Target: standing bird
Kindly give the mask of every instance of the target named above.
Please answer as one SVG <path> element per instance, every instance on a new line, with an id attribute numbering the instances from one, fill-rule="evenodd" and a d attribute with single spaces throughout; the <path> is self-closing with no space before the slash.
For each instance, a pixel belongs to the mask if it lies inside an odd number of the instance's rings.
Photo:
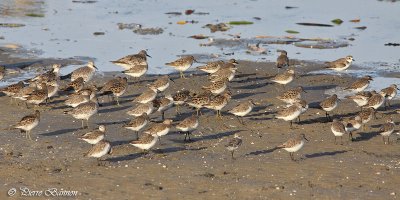
<path id="1" fill-rule="evenodd" d="M 368 87 L 370 83 L 373 79 L 371 76 L 365 76 L 356 81 L 352 83 L 349 87 L 345 88 L 345 90 L 349 90 L 353 92 L 361 92 L 363 91 Z"/>
<path id="2" fill-rule="evenodd" d="M 162 120 L 166 119 L 165 118 L 165 111 L 172 107 L 173 105 L 173 100 L 171 95 L 167 95 L 167 96 L 157 99 L 153 100 L 153 104 L 157 104 L 156 107 L 158 108 L 157 112 L 158 110 L 161 114 Z"/>
<path id="3" fill-rule="evenodd" d="M 104 139 L 105 134 L 106 130 L 106 127 L 104 125 L 100 125 L 98 128 L 98 129 L 92 131 L 84 134 L 82 136 L 78 137 L 78 139 L 82 140 L 90 144 L 96 144 Z"/>
<path id="4" fill-rule="evenodd" d="M 289 152 L 291 160 L 295 161 L 294 156 L 293 154 L 299 150 L 304 146 L 306 140 L 307 142 L 308 140 L 305 136 L 305 134 L 300 134 L 293 138 L 291 138 L 287 141 L 281 145 L 280 145 L 275 148 L 281 148 Z"/>
<path id="5" fill-rule="evenodd" d="M 285 91 L 284 93 L 278 96 L 277 95 L 277 100 L 278 99 L 284 102 L 289 104 L 293 104 L 295 102 L 299 99 L 303 99 L 301 97 L 302 92 L 307 92 L 302 88 L 304 87 L 299 86 L 295 88 L 290 90 Z"/>
<path id="6" fill-rule="evenodd" d="M 36 105 L 34 106 L 38 106 L 42 103 L 45 102 L 48 97 L 48 87 L 45 83 L 41 83 L 41 89 L 33 91 L 26 99 L 26 106 L 28 107 L 27 103 L 32 104 Z"/>
<path id="7" fill-rule="evenodd" d="M 59 80 L 59 71 L 61 67 L 61 65 L 59 64 L 53 64 L 52 69 L 46 72 L 31 79 L 30 82 L 35 82 L 39 84 L 39 83 L 48 82 L 54 80 Z"/>
<path id="8" fill-rule="evenodd" d="M 227 89 L 228 78 L 224 78 L 224 79 L 211 83 L 210 85 L 202 86 L 202 90 L 203 89 L 207 91 L 209 91 L 213 94 L 216 95 L 220 94 L 225 91 L 226 87 Z"/>
<path id="9" fill-rule="evenodd" d="M 341 141 L 342 144 L 342 139 L 344 134 L 347 133 L 345 127 L 343 123 L 337 119 L 334 119 L 331 125 L 331 130 L 335 137 L 334 143 L 337 144 L 337 137 L 340 137 Z"/>
<path id="10" fill-rule="evenodd" d="M 179 59 L 172 62 L 166 63 L 165 64 L 165 65 L 170 66 L 174 68 L 180 72 L 180 76 L 181 78 L 185 78 L 184 73 L 182 73 L 192 66 L 193 62 L 197 62 L 193 56 L 184 56 L 186 57 L 179 58 Z"/>
<path id="11" fill-rule="evenodd" d="M 374 90 L 370 92 L 368 91 L 358 92 L 357 94 L 350 96 L 346 96 L 345 98 L 353 100 L 361 109 L 362 111 L 363 106 L 367 104 L 368 103 L 368 99 L 375 94 L 378 94 Z"/>
<path id="12" fill-rule="evenodd" d="M 210 100 L 211 93 L 210 91 L 206 91 L 204 92 L 199 94 L 195 94 L 191 95 L 190 99 L 187 102 L 188 105 L 195 108 L 196 109 L 197 117 L 200 113 L 201 115 L 201 109 L 202 107 L 203 109 L 204 105 L 208 104 Z"/>
<path id="13" fill-rule="evenodd" d="M 98 162 L 98 165 L 100 165 L 100 158 L 108 154 L 112 154 L 112 148 L 110 142 L 109 142 L 105 140 L 102 140 L 100 141 L 94 145 L 92 147 L 84 156 L 87 157 L 92 157 L 97 158 Z"/>
<path id="14" fill-rule="evenodd" d="M 388 119 L 387 119 L 385 124 L 383 124 L 380 128 L 380 133 L 382 136 L 382 137 L 384 144 L 388 144 L 389 144 L 389 139 L 390 135 L 394 132 L 395 126 L 395 124 L 391 118 L 390 118 Z M 387 138 L 387 143 L 386 143 L 385 138 L 386 136 Z"/>
<path id="15" fill-rule="evenodd" d="M 172 96 L 173 102 L 175 106 L 176 104 L 176 111 L 179 115 L 180 113 L 180 106 L 184 105 L 189 98 L 191 93 L 191 92 L 187 90 L 182 90 L 184 91 L 179 91 Z"/>
<path id="16" fill-rule="evenodd" d="M 140 79 L 140 77 L 144 75 L 148 70 L 148 66 L 147 64 L 145 65 L 135 65 L 128 69 L 122 72 L 123 73 L 127 75 L 135 78 Z"/>
<path id="17" fill-rule="evenodd" d="M 142 115 L 143 113 L 147 113 L 145 114 L 149 115 L 154 112 L 154 111 L 158 109 L 158 105 L 153 103 L 154 102 L 149 102 L 145 104 L 140 104 L 136 107 L 133 109 L 126 112 L 126 114 L 137 117 Z"/>
<path id="18" fill-rule="evenodd" d="M 379 107 L 383 105 L 385 101 L 385 92 L 382 91 L 380 92 L 376 94 L 375 94 L 369 98 L 367 104 L 362 107 L 368 108 L 370 107 L 375 109 L 377 111 Z"/>
<path id="19" fill-rule="evenodd" d="M 81 104 L 69 111 L 64 111 L 64 114 L 68 114 L 72 115 L 75 119 L 80 119 L 82 123 L 82 127 L 84 130 L 84 120 L 88 121 L 87 122 L 87 128 L 89 128 L 89 121 L 90 117 L 91 117 L 98 112 L 98 107 L 97 97 L 94 97 L 91 101 L 84 103 Z"/>
<path id="20" fill-rule="evenodd" d="M 159 140 L 161 136 L 164 136 L 168 134 L 171 128 L 172 124 L 173 121 L 171 119 L 167 119 L 160 123 L 155 123 L 153 124 L 146 130 L 143 132 L 152 135 L 156 134 L 159 138 Z"/>
<path id="21" fill-rule="evenodd" d="M 367 108 L 358 113 L 358 115 L 361 119 L 362 126 L 362 130 L 364 130 L 365 124 L 369 122 L 375 114 L 375 112 L 374 108 Z"/>
<path id="22" fill-rule="evenodd" d="M 228 78 L 228 81 L 232 81 L 235 76 L 237 69 L 236 65 L 238 64 L 235 59 L 230 59 L 234 61 L 227 63 L 225 63 L 217 72 L 210 74 L 209 80 L 212 82 L 214 82 L 222 80 L 226 78 Z"/>
<path id="23" fill-rule="evenodd" d="M 125 56 L 115 61 L 110 61 L 113 63 L 125 69 L 126 70 L 128 70 L 135 66 L 142 65 L 142 66 L 146 66 L 148 65 L 147 61 L 147 57 L 149 57 L 151 58 L 151 56 L 149 56 L 145 50 L 141 50 L 138 54 L 134 54 Z"/>
<path id="24" fill-rule="evenodd" d="M 327 65 L 326 68 L 331 69 L 337 71 L 341 71 L 345 70 L 350 67 L 353 61 L 355 61 L 351 55 L 344 57 L 337 60 L 330 62 L 326 62 Z"/>
<path id="25" fill-rule="evenodd" d="M 146 114 L 148 113 L 143 113 L 142 115 L 137 117 L 133 119 L 129 122 L 127 124 L 123 125 L 123 127 L 130 130 L 135 131 L 137 140 L 139 138 L 138 136 L 138 132 L 146 126 L 150 120 L 148 115 Z"/>
<path id="26" fill-rule="evenodd" d="M 289 65 L 289 59 L 287 55 L 287 52 L 283 50 L 279 50 L 281 51 L 277 51 L 281 53 L 278 57 L 276 62 L 276 66 L 277 68 L 281 68 L 288 67 Z"/>
<path id="27" fill-rule="evenodd" d="M 227 150 L 231 152 L 231 158 L 234 159 L 235 159 L 234 156 L 234 151 L 238 149 L 242 144 L 242 140 L 240 136 L 238 134 L 234 134 L 234 137 L 230 140 L 229 141 L 227 145 L 224 146 L 228 149 Z"/>
<path id="28" fill-rule="evenodd" d="M 386 106 L 386 101 L 389 108 L 391 107 L 390 102 L 397 94 L 397 92 L 398 88 L 396 84 L 393 84 L 388 87 L 381 90 L 384 94 L 385 92 L 385 108 Z"/>
<path id="29" fill-rule="evenodd" d="M 187 137 L 189 142 L 190 140 L 191 142 L 190 133 L 191 135 L 191 131 L 195 130 L 198 126 L 199 124 L 199 120 L 197 115 L 193 115 L 185 119 L 178 124 L 176 126 L 177 129 L 186 134 L 185 135 L 184 141 L 187 141 Z"/>
<path id="30" fill-rule="evenodd" d="M 71 81 L 75 81 L 77 78 L 82 77 L 85 83 L 91 80 L 97 69 L 97 67 L 95 66 L 93 61 L 89 61 L 87 65 L 74 70 L 71 74 Z"/>
<path id="31" fill-rule="evenodd" d="M 4 66 L 0 66 L 0 80 L 1 80 L 5 77 L 6 73 L 6 71 Z"/>
<path id="32" fill-rule="evenodd" d="M 213 62 L 209 62 L 205 65 L 197 67 L 197 69 L 198 69 L 207 73 L 211 74 L 217 72 L 221 67 L 224 63 L 223 61 L 215 61 Z"/>
<path id="33" fill-rule="evenodd" d="M 103 93 L 100 95 L 109 94 L 111 93 L 115 98 L 117 105 L 120 105 L 119 101 L 119 97 L 123 95 L 125 92 L 128 86 L 127 78 L 125 77 L 119 77 L 118 76 L 117 81 L 113 81 L 113 82 L 109 84 L 105 83 L 107 84 L 99 91 Z"/>
<path id="34" fill-rule="evenodd" d="M 336 94 L 333 94 L 333 95 L 324 100 L 320 103 L 321 108 L 325 111 L 326 111 L 326 117 L 328 121 L 330 120 L 330 116 L 328 112 L 332 111 L 333 110 L 337 107 L 339 99 L 338 98 Z"/>
<path id="35" fill-rule="evenodd" d="M 250 113 L 255 105 L 252 99 L 249 100 L 244 102 L 243 102 L 239 104 L 230 110 L 229 113 L 230 113 L 236 116 L 239 122 L 244 125 L 244 122 L 243 117 Z"/>
<path id="36" fill-rule="evenodd" d="M 142 103 L 140 104 L 145 104 L 149 102 L 151 102 L 155 99 L 157 95 L 157 91 L 154 91 L 150 89 L 147 89 L 147 90 L 143 92 L 137 97 L 133 100 L 133 102 Z"/>
<path id="37" fill-rule="evenodd" d="M 167 75 L 163 75 L 165 76 L 162 76 L 155 81 L 149 85 L 149 88 L 155 92 L 162 92 L 166 90 L 169 87 L 170 83 L 169 83 L 170 81 L 175 82 Z"/>
<path id="38" fill-rule="evenodd" d="M 83 89 L 84 85 L 84 79 L 82 77 L 79 77 L 73 81 L 69 82 L 66 87 L 61 90 L 66 91 L 74 90 L 76 92 L 81 91 L 79 90 Z"/>
<path id="39" fill-rule="evenodd" d="M 285 120 L 286 121 L 290 121 L 290 128 L 292 128 L 293 120 L 299 117 L 302 112 L 303 106 L 305 106 L 299 103 L 300 102 L 295 102 L 294 104 L 282 110 L 277 112 L 276 118 Z"/>
<path id="40" fill-rule="evenodd" d="M 349 119 L 345 121 L 344 120 L 345 129 L 349 134 L 349 140 L 352 141 L 354 140 L 353 137 L 352 133 L 357 130 L 362 126 L 362 122 L 360 116 L 356 116 L 354 117 Z"/>
<path id="41" fill-rule="evenodd" d="M 294 80 L 295 72 L 294 70 L 290 69 L 285 72 L 277 75 L 273 78 L 270 80 L 272 81 L 279 84 L 283 85 L 284 88 L 286 84 L 288 84 Z"/>
<path id="42" fill-rule="evenodd" d="M 23 81 L 19 81 L 18 83 L 10 85 L 0 89 L 0 93 L 1 92 L 5 94 L 10 97 L 14 96 L 16 94 L 22 89 L 23 89 L 25 85 L 24 85 Z M 10 103 L 12 103 L 12 99 L 14 98 L 11 98 L 10 101 Z"/>
<path id="43" fill-rule="evenodd" d="M 149 148 L 150 149 L 157 143 L 158 139 L 158 135 L 154 133 L 155 134 L 149 134 L 145 133 L 137 140 L 132 141 L 128 144 L 130 144 L 134 146 L 143 150 L 143 153 L 148 153 Z"/>
<path id="44" fill-rule="evenodd" d="M 40 113 L 37 109 L 34 114 L 23 117 L 17 124 L 13 126 L 13 128 L 20 129 L 22 133 L 23 130 L 26 134 L 26 137 L 30 139 L 31 141 L 31 138 L 30 131 L 38 125 L 40 121 Z"/>
<path id="45" fill-rule="evenodd" d="M 224 93 L 215 97 L 209 101 L 209 103 L 204 105 L 204 107 L 217 111 L 216 116 L 217 118 L 222 119 L 222 117 L 221 110 L 227 105 L 231 98 L 231 94 L 230 91 L 228 91 Z"/>

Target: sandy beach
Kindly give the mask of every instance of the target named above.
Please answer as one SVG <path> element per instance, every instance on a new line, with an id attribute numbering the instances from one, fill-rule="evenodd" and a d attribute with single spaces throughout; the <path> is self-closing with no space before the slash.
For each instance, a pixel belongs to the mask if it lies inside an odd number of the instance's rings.
<path id="1" fill-rule="evenodd" d="M 229 85 L 233 98 L 223 110 L 223 120 L 217 120 L 213 111 L 203 109 L 199 127 L 193 134 L 193 142 L 187 143 L 183 142 L 184 136 L 174 128 L 168 135 L 163 137 L 148 156 L 144 157 L 140 150 L 127 143 L 135 138 L 135 134 L 121 126 L 132 118 L 125 113 L 135 105 L 132 100 L 141 93 L 157 76 L 147 76 L 138 82 L 131 80 L 127 91 L 120 99 L 121 105 L 117 106 L 105 96 L 100 98 L 101 106 L 98 114 L 90 118 L 90 129 L 82 130 L 80 122 L 62 112 L 71 109 L 64 106 L 65 96 L 56 96 L 43 112 L 40 123 L 32 132 L 33 141 L 29 141 L 17 130 L 6 130 L 26 114 L 34 112 L 22 106 L 10 105 L 8 96 L 0 96 L 0 130 L 0 170 L 1 198 L 6 198 L 8 190 L 17 188 L 17 194 L 7 199 L 25 199 L 20 194 L 20 188 L 26 187 L 33 191 L 44 191 L 50 188 L 68 191 L 79 191 L 76 197 L 45 197 L 53 199 L 231 199 L 396 199 L 399 193 L 400 171 L 399 137 L 396 130 L 390 139 L 392 144 L 384 145 L 378 131 L 384 120 L 379 113 L 377 119 L 370 122 L 365 130 L 360 130 L 354 133 L 355 141 L 335 145 L 329 122 L 325 118 L 325 112 L 319 108 L 319 102 L 328 96 L 324 92 L 332 88 L 348 86 L 354 79 L 344 73 L 340 76 L 308 73 L 321 69 L 323 65 L 295 60 L 298 77 L 286 87 L 291 88 L 301 85 L 307 92 L 304 96 L 310 107 L 308 111 L 302 115 L 300 124 L 295 124 L 293 129 L 289 129 L 289 123 L 275 118 L 275 113 L 285 105 L 275 97 L 283 91 L 282 87 L 271 82 L 269 78 L 277 73 L 274 63 L 239 61 L 238 68 L 240 72 Z M 91 146 L 76 138 L 81 135 L 102 124 L 107 126 L 106 139 L 112 142 L 113 154 L 106 156 L 105 166 L 98 166 L 96 160 L 82 156 Z M 179 79 L 178 73 L 170 76 L 175 82 L 163 94 L 171 94 L 183 89 L 198 90 L 208 81 L 206 75 L 197 71 L 187 73 L 188 79 Z M 295 156 L 297 162 L 291 161 L 288 153 L 283 150 L 270 151 L 276 146 L 281 144 L 294 134 L 305 133 L 309 141 Z M 240 124 L 234 116 L 225 112 L 239 103 L 252 98 L 257 105 L 245 120 L 245 125 Z M 334 114 L 334 118 L 354 116 L 359 110 L 355 103 L 343 98 Z M 237 133 L 242 136 L 243 144 L 236 153 L 237 160 L 232 160 L 224 145 Z M 195 112 L 186 106 L 178 116 L 174 107 L 166 111 L 166 118 L 172 119 L 176 123 Z M 105 73 L 104 76 L 97 74 L 93 83 L 99 86 L 120 73 Z M 378 112 L 390 115 L 397 123 L 400 119 L 393 109 L 399 108 L 399 100 L 394 100 L 392 109 Z M 151 115 L 152 121 L 161 121 L 160 112 Z M 29 199 L 43 199 L 43 196 Z"/>

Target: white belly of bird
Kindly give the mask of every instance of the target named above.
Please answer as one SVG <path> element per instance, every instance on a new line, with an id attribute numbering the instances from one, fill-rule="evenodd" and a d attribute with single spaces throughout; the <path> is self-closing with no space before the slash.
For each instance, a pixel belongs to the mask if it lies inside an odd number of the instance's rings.
<path id="1" fill-rule="evenodd" d="M 94 153 L 89 156 L 92 157 L 99 158 L 107 154 L 110 150 L 111 147 L 108 143 L 101 151 L 97 152 Z"/>
<path id="2" fill-rule="evenodd" d="M 15 128 L 19 128 L 25 131 L 29 131 L 36 127 L 38 125 L 39 121 L 39 120 L 36 119 L 33 123 L 28 124 L 24 126 L 20 126 Z"/>
<path id="3" fill-rule="evenodd" d="M 357 105 L 361 107 L 362 106 L 366 105 L 368 101 L 368 99 L 353 99 L 353 100 Z"/>
<path id="4" fill-rule="evenodd" d="M 323 108 L 323 110 L 328 112 L 334 110 L 337 106 L 337 102 L 335 102 L 335 104 L 331 107 L 327 107 Z"/>
<path id="5" fill-rule="evenodd" d="M 293 77 L 288 78 L 290 79 L 282 80 L 274 80 L 274 82 L 285 85 L 286 84 L 287 84 L 293 81 Z"/>
<path id="6" fill-rule="evenodd" d="M 167 135 L 170 129 L 171 128 L 167 128 L 163 130 L 156 133 L 159 137 L 166 135 Z"/>
<path id="7" fill-rule="evenodd" d="M 199 124 L 197 121 L 193 126 L 186 127 L 182 127 L 178 126 L 176 128 L 184 132 L 191 131 L 197 128 Z"/>
<path id="8" fill-rule="evenodd" d="M 45 101 L 45 99 L 40 99 L 42 100 L 29 100 L 27 101 L 28 103 L 38 105 Z"/>
<path id="9" fill-rule="evenodd" d="M 134 111 L 136 112 L 128 111 L 127 114 L 133 116 L 138 117 L 142 115 L 144 113 L 142 112 L 143 113 L 138 112 Z M 153 108 L 149 107 L 145 112 L 148 116 L 149 115 L 153 112 Z"/>
<path id="10" fill-rule="evenodd" d="M 369 107 L 373 107 L 376 111 L 382 104 L 383 106 L 384 100 L 383 100 L 378 103 L 372 106 Z"/>
<path id="11" fill-rule="evenodd" d="M 124 127 L 127 129 L 134 131 L 139 131 L 144 127 L 147 125 L 148 121 L 147 120 L 139 126 L 135 127 Z"/>
<path id="12" fill-rule="evenodd" d="M 232 147 L 234 146 L 228 146 L 227 149 L 229 151 L 233 151 L 239 148 L 237 147 L 239 146 Z"/>
<path id="13" fill-rule="evenodd" d="M 158 93 L 153 93 L 153 95 L 148 97 L 148 98 L 140 100 L 141 101 L 137 101 L 140 103 L 145 104 L 149 102 L 154 100 L 156 98 L 157 94 Z"/>
<path id="14" fill-rule="evenodd" d="M 138 148 L 145 150 L 147 150 L 153 147 L 156 143 L 158 139 L 156 136 L 150 143 L 144 144 L 130 144 Z"/>
<path id="15" fill-rule="evenodd" d="M 379 133 L 383 136 L 390 136 L 393 132 L 395 130 L 392 130 L 388 131 Z"/>
<path id="16" fill-rule="evenodd" d="M 201 70 L 210 74 L 217 72 L 220 68 L 215 68 L 211 69 L 201 69 Z"/>
<path id="17" fill-rule="evenodd" d="M 351 63 L 349 63 L 344 66 L 345 67 L 339 68 L 331 68 L 336 71 L 341 71 L 345 70 L 350 67 Z"/>
<path id="18" fill-rule="evenodd" d="M 242 117 L 247 115 L 247 114 L 251 112 L 252 108 L 250 106 L 248 109 L 240 112 L 237 112 L 233 113 L 234 115 Z"/>
<path id="19" fill-rule="evenodd" d="M 228 77 L 228 81 L 232 81 L 235 76 L 235 73 L 231 73 Z"/>
<path id="20" fill-rule="evenodd" d="M 189 64 L 186 65 L 183 65 L 175 67 L 178 71 L 185 71 L 192 66 Z"/>
<path id="21" fill-rule="evenodd" d="M 104 139 L 104 135 L 100 135 L 100 136 L 94 139 L 81 139 L 83 140 L 90 144 L 96 144 L 100 141 Z"/>
<path id="22" fill-rule="evenodd" d="M 158 109 L 159 112 L 162 112 L 172 107 L 172 103 L 169 104 L 164 106 L 160 106 Z"/>
<path id="23" fill-rule="evenodd" d="M 301 110 L 301 114 L 305 113 L 308 109 L 309 107 L 307 104 L 305 108 L 302 107 Z"/>
<path id="24" fill-rule="evenodd" d="M 123 95 L 125 93 L 126 89 L 125 87 L 125 89 L 121 91 L 118 93 L 114 93 L 115 96 L 119 97 Z"/>
<path id="25" fill-rule="evenodd" d="M 304 141 L 301 141 L 300 143 L 292 147 L 288 148 L 284 148 L 286 151 L 291 152 L 296 152 L 301 149 L 304 145 Z"/>
<path id="26" fill-rule="evenodd" d="M 301 113 L 301 110 L 299 109 L 294 112 L 287 116 L 277 116 L 278 119 L 282 119 L 286 121 L 290 121 L 297 118 Z"/>
<path id="27" fill-rule="evenodd" d="M 355 89 L 352 91 L 359 92 L 364 91 L 369 85 L 370 84 L 365 84 L 363 87 Z"/>
<path id="28" fill-rule="evenodd" d="M 219 88 L 215 90 L 211 90 L 212 93 L 215 94 L 219 94 L 223 92 L 224 92 L 227 87 L 226 83 L 225 85 L 224 83 L 223 87 Z"/>
<path id="29" fill-rule="evenodd" d="M 217 110 L 221 110 L 227 105 L 226 101 L 225 103 L 219 105 L 213 106 L 209 106 L 206 108 Z"/>
<path id="30" fill-rule="evenodd" d="M 335 131 L 331 126 L 331 129 L 334 135 L 338 137 L 340 137 L 344 135 L 344 133 L 342 132 Z"/>
<path id="31" fill-rule="evenodd" d="M 395 92 L 394 92 L 386 97 L 387 100 L 390 100 L 394 98 L 397 94 L 396 90 Z"/>
<path id="32" fill-rule="evenodd" d="M 146 73 L 147 71 L 147 69 L 143 69 L 143 70 L 132 72 L 125 72 L 125 74 L 126 74 L 133 77 L 140 77 Z"/>
<path id="33" fill-rule="evenodd" d="M 58 87 L 56 90 L 55 88 L 52 92 L 51 90 L 51 93 L 48 93 L 48 98 L 50 98 L 56 95 L 58 91 Z"/>
<path id="34" fill-rule="evenodd" d="M 92 110 L 88 112 L 84 113 L 74 114 L 73 117 L 77 119 L 84 119 L 88 120 L 91 116 L 97 113 L 97 108 L 96 110 Z"/>
<path id="35" fill-rule="evenodd" d="M 132 65 L 124 63 L 113 63 L 121 67 L 126 70 L 129 70 L 132 66 Z"/>
<path id="36" fill-rule="evenodd" d="M 354 126 L 347 127 L 346 125 L 345 130 L 348 132 L 352 132 L 358 130 L 361 126 L 361 124 L 359 123 L 355 124 L 352 125 Z"/>
<path id="37" fill-rule="evenodd" d="M 166 84 L 157 88 L 158 91 L 162 92 L 166 90 L 169 86 L 169 83 Z"/>

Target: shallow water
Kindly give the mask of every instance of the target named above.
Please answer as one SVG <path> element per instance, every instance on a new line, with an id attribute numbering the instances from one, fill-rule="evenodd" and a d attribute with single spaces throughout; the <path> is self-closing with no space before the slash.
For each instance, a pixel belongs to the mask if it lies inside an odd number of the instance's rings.
<path id="1" fill-rule="evenodd" d="M 400 28 L 400 18 L 394 16 L 400 11 L 400 3 L 384 2 L 372 0 L 360 0 L 348 1 L 344 0 L 330 1 L 311 0 L 307 1 L 231 1 L 227 0 L 217 1 L 180 1 L 176 0 L 166 1 L 151 0 L 145 1 L 116 0 L 100 1 L 93 3 L 75 3 L 68 1 L 37 0 L 33 1 L 23 0 L 1 0 L 0 5 L 0 23 L 22 23 L 27 26 L 16 28 L 1 28 L 0 34 L 6 38 L 0 42 L 21 44 L 25 49 L 35 49 L 39 57 L 47 57 L 66 58 L 75 57 L 83 60 L 94 59 L 101 71 L 113 71 L 122 69 L 109 62 L 125 55 L 135 53 L 142 49 L 147 49 L 152 58 L 149 59 L 149 73 L 170 73 L 172 69 L 162 64 L 176 59 L 179 54 L 215 54 L 223 57 L 257 61 L 268 60 L 275 60 L 277 55 L 276 49 L 286 49 L 289 53 L 289 57 L 304 60 L 331 60 L 351 54 L 356 60 L 355 64 L 369 66 L 384 63 L 390 68 L 394 65 L 399 65 L 400 47 L 388 47 L 383 44 L 390 42 L 400 42 L 400 37 L 397 32 Z M 277 36 L 283 36 L 290 35 L 284 31 L 289 29 L 299 31 L 295 36 L 301 38 L 326 38 L 341 41 L 354 37 L 354 41 L 346 40 L 351 46 L 334 49 L 310 49 L 297 47 L 293 45 L 269 45 L 263 46 L 269 50 L 268 55 L 246 54 L 246 49 L 210 47 L 201 47 L 199 43 L 206 43 L 208 40 L 197 40 L 187 37 L 196 34 L 203 34 L 218 38 L 233 38 L 229 34 L 240 34 L 242 38 L 253 38 L 258 35 Z M 164 32 L 159 35 L 138 35 L 129 30 L 119 30 L 116 23 L 137 23 L 142 24 L 144 28 L 155 27 L 163 28 Z M 226 32 L 210 33 L 209 29 L 201 28 L 206 24 L 232 21 L 243 20 L 253 21 L 254 25 L 236 26 Z M 312 27 L 295 25 L 299 22 L 309 22 L 333 24 L 329 21 L 340 17 L 344 22 L 333 27 Z M 184 15 L 185 9 L 194 9 L 198 12 L 208 12 L 210 15 Z M 181 20 L 195 20 L 199 23 L 180 25 L 176 24 Z M 177 11 L 184 13 L 179 16 L 171 16 L 163 13 Z M 29 17 L 25 15 L 32 14 L 44 14 L 44 17 Z M 352 23 L 348 21 L 357 18 L 362 20 L 358 23 Z M 358 30 L 353 27 L 367 26 L 367 30 Z M 105 35 L 94 36 L 93 32 L 104 32 Z M 299 7 L 285 10 L 285 6 Z M 232 53 L 234 50 L 234 55 L 224 56 L 224 53 Z M 260 16 L 261 20 L 253 19 Z"/>

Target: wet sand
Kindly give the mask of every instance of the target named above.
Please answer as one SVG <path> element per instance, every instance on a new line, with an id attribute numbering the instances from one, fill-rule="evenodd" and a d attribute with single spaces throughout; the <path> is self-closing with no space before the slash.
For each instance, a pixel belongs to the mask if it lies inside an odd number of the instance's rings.
<path id="1" fill-rule="evenodd" d="M 294 124 L 294 129 L 289 129 L 289 123 L 274 118 L 275 112 L 285 104 L 274 98 L 282 92 L 282 87 L 271 83 L 267 78 L 277 73 L 273 63 L 258 63 L 241 61 L 238 67 L 241 73 L 229 84 L 234 97 L 223 111 L 223 120 L 216 120 L 214 112 L 203 109 L 204 115 L 200 117 L 200 127 L 194 132 L 193 143 L 183 143 L 183 136 L 174 129 L 157 144 L 149 156 L 143 157 L 140 150 L 127 143 L 136 137 L 134 133 L 121 127 L 126 122 L 132 118 L 124 113 L 133 107 L 132 99 L 145 90 L 145 86 L 157 77 L 149 76 L 136 83 L 130 80 L 129 90 L 120 100 L 122 106 L 116 106 L 105 97 L 100 98 L 102 105 L 98 114 L 90 119 L 90 130 L 101 124 L 107 125 L 106 139 L 111 141 L 114 149 L 113 154 L 106 156 L 106 166 L 97 166 L 97 160 L 82 156 L 91 146 L 76 138 L 89 130 L 80 130 L 81 123 L 70 116 L 62 114 L 64 110 L 70 110 L 63 105 L 64 97 L 57 96 L 49 105 L 50 109 L 44 111 L 39 125 L 32 132 L 33 141 L 26 140 L 17 130 L 5 130 L 12 124 L 33 111 L 22 106 L 10 106 L 8 97 L 0 96 L 0 170 L 1 198 L 5 198 L 8 190 L 25 186 L 32 190 L 45 190 L 49 188 L 78 191 L 78 196 L 71 199 L 257 199 L 396 199 L 399 194 L 400 170 L 399 136 L 393 133 L 390 145 L 384 145 L 378 131 L 383 119 L 378 115 L 379 119 L 370 121 L 366 130 L 354 132 L 355 141 L 351 143 L 346 142 L 342 145 L 336 145 L 323 111 L 318 108 L 318 103 L 326 97 L 325 90 L 348 85 L 353 79 L 345 75 L 309 75 L 308 72 L 321 69 L 322 65 L 297 61 L 295 70 L 300 74 L 287 88 L 302 85 L 307 92 L 304 96 L 311 108 L 301 116 L 301 124 Z M 270 151 L 274 147 L 281 144 L 293 135 L 304 132 L 310 141 L 295 156 L 299 162 L 291 161 L 287 152 L 283 150 Z M 180 89 L 199 90 L 207 79 L 201 72 L 190 72 L 189 80 L 178 79 L 178 74 L 171 75 L 175 82 L 164 94 L 172 93 Z M 252 98 L 258 104 L 252 113 L 245 118 L 246 126 L 241 125 L 236 118 L 226 112 L 239 102 Z M 235 154 L 237 160 L 232 160 L 229 153 L 224 146 L 234 133 L 239 133 L 243 139 L 243 144 Z M 344 99 L 335 111 L 335 116 L 351 116 L 359 111 L 354 102 Z M 185 108 L 179 116 L 173 108 L 166 112 L 166 117 L 179 121 L 192 114 L 193 110 Z M 116 73 L 107 73 L 103 76 L 97 75 L 93 82 L 99 86 L 113 77 Z M 391 115 L 396 123 L 400 121 L 398 114 L 394 114 L 393 109 L 383 112 Z M 155 122 L 160 120 L 160 113 L 150 115 Z M 399 108 L 399 100 L 392 102 L 394 108 Z M 21 198 L 18 190 L 15 199 Z"/>

